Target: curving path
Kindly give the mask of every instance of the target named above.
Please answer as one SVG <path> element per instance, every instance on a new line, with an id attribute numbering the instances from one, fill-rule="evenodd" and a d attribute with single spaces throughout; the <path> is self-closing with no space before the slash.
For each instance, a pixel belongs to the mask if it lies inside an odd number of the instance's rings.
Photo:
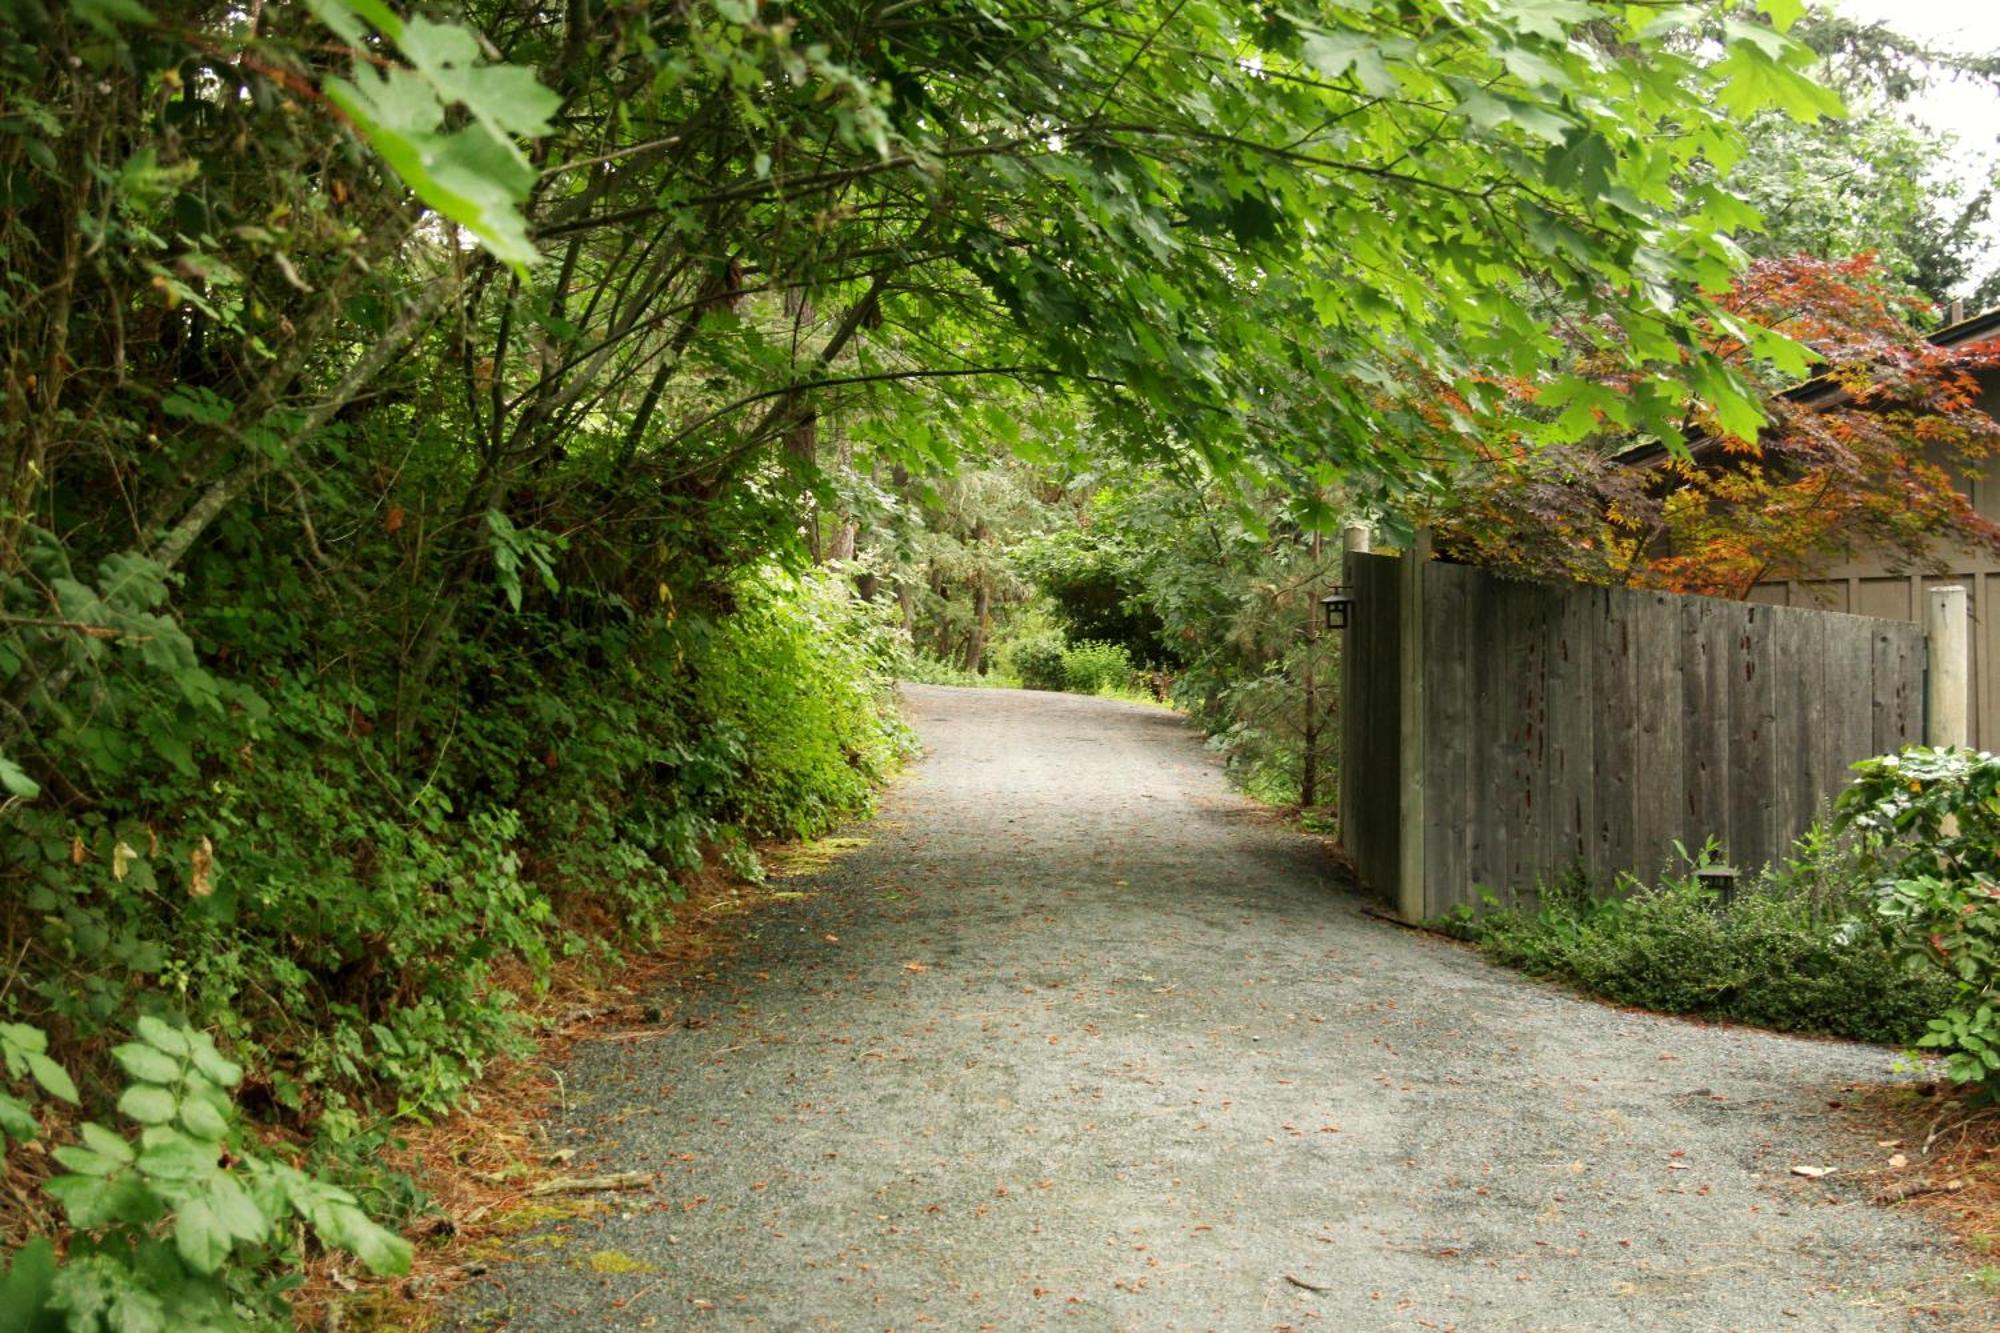
<path id="1" fill-rule="evenodd" d="M 650 1040 L 585 1042 L 565 1075 L 577 1169 L 660 1171 L 655 1191 L 540 1238 L 460 1296 L 461 1327 L 855 1329 L 1862 1329 L 1995 1326 L 1963 1306 L 1962 1262 L 1914 1220 L 1871 1205 L 1839 1174 L 1815 1182 L 1788 1174 L 1793 1163 L 1870 1166 L 1829 1107 L 1850 1083 L 1893 1078 L 1892 1052 L 1625 1014 L 1522 980 L 1451 944 L 1366 917 L 1314 841 L 1278 828 L 1229 791 L 1197 742 L 1167 712 L 1074 696 L 911 687 L 906 698 L 930 753 L 863 832 L 873 840 L 761 915 L 717 982 L 695 996 L 676 1030 Z"/>

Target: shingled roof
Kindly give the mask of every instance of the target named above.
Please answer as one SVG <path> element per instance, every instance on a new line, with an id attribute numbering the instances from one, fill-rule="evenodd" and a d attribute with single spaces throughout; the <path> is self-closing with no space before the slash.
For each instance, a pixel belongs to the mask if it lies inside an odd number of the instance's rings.
<path id="1" fill-rule="evenodd" d="M 2000 306 L 1943 326 L 1928 337 L 1935 346 L 1946 347 L 1986 341 L 2000 336 Z M 1846 392 L 1831 374 L 1823 374 L 1786 389 L 1779 396 L 1803 406 L 1832 406 L 1844 398 Z M 1666 459 L 1670 453 L 1663 443 L 1654 442 L 1635 446 L 1611 457 L 1612 464 L 1629 467 L 1645 467 Z M 1719 447 L 1720 442 L 1710 435 L 1690 441 L 1689 452 L 1696 453 Z"/>

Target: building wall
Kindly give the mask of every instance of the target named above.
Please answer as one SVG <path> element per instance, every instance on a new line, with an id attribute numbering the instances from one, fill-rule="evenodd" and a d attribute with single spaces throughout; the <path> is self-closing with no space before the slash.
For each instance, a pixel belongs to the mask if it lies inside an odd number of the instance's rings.
<path id="1" fill-rule="evenodd" d="M 1933 553 L 1945 573 L 1894 568 L 1883 556 L 1866 554 L 1835 565 L 1813 580 L 1763 582 L 1753 589 L 1748 600 L 1760 603 L 1839 611 L 1922 624 L 1925 615 L 1926 593 L 1932 587 L 1957 585 L 1966 588 L 1972 624 L 1969 714 L 1975 747 L 2000 749 L 2000 614 L 1986 615 L 1988 607 L 2000 607 L 2000 556 L 1989 550 L 1942 544 Z M 1984 478 L 1958 472 L 1959 487 L 1970 495 L 1977 513 L 2000 523 L 2000 457 L 1990 462 Z M 1981 406 L 2000 417 L 2000 376 L 1990 381 Z"/>

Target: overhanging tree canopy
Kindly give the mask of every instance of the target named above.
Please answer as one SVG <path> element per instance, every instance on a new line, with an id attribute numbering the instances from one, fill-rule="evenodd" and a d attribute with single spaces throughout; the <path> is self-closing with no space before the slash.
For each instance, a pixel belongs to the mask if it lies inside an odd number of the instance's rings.
<path id="1" fill-rule="evenodd" d="M 1643 368 L 1616 412 L 1671 436 L 1688 383 L 1739 425 L 1753 409 L 1688 329 L 1729 274 L 1740 207 L 1715 187 L 1673 187 L 1690 160 L 1733 155 L 1731 118 L 1772 106 L 1811 117 L 1832 104 L 1797 72 L 1805 54 L 1768 26 L 1727 17 L 1705 45 L 1699 8 L 1577 3 L 1360 3 L 1241 18 L 1233 7 L 840 6 L 468 6 L 462 22 L 403 21 L 379 4 L 321 0 L 313 11 L 262 8 L 254 32 L 226 5 L 140 22 L 137 7 L 16 18 L 21 38 L 88 49 L 80 67 L 15 50 L 14 90 L 44 112 L 13 131 L 14 224 L 48 264 L 16 302 L 47 331 L 18 337 L 9 401 L 41 418 L 136 391 L 119 343 L 136 317 L 202 320 L 211 404 L 174 416 L 163 447 L 208 487 L 150 486 L 130 540 L 170 565 L 229 496 L 324 447 L 316 433 L 353 400 L 420 373 L 461 422 L 461 540 L 519 482 L 572 458 L 623 484 L 723 487 L 866 389 L 880 445 L 907 441 L 893 407 L 951 398 L 880 395 L 879 385 L 958 387 L 993 376 L 1088 395 L 1134 440 L 1293 468 L 1343 466 L 1401 483 L 1426 466 L 1396 405 L 1418 370 L 1458 381 L 1469 405 L 1492 407 L 1470 372 L 1540 376 L 1566 351 L 1549 327 L 1558 314 L 1605 354 Z M 29 419 L 9 477 L 18 522 L 57 476 L 98 466 L 99 448 L 51 439 Z M 363 354 L 435 331 L 446 345 L 414 367 Z M 322 71 L 329 34 L 356 51 L 350 69 Z M 432 220 L 439 212 L 487 249 L 470 255 Z"/>

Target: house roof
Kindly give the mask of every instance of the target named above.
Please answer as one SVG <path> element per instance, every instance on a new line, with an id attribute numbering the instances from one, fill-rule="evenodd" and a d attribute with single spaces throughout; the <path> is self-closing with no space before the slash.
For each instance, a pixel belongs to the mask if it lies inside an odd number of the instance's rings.
<path id="1" fill-rule="evenodd" d="M 2000 337 L 2000 306 L 1943 326 L 1929 335 L 1929 341 L 1936 346 L 1947 347 L 1979 342 Z M 1831 374 L 1822 374 L 1786 389 L 1778 396 L 1802 405 L 1830 405 L 1846 393 Z M 1634 467 L 1648 466 L 1670 456 L 1665 444 L 1654 442 L 1636 446 L 1612 456 L 1610 462 L 1619 466 Z M 1712 447 L 1719 443 L 1710 436 L 1690 441 L 1690 452 Z"/>

